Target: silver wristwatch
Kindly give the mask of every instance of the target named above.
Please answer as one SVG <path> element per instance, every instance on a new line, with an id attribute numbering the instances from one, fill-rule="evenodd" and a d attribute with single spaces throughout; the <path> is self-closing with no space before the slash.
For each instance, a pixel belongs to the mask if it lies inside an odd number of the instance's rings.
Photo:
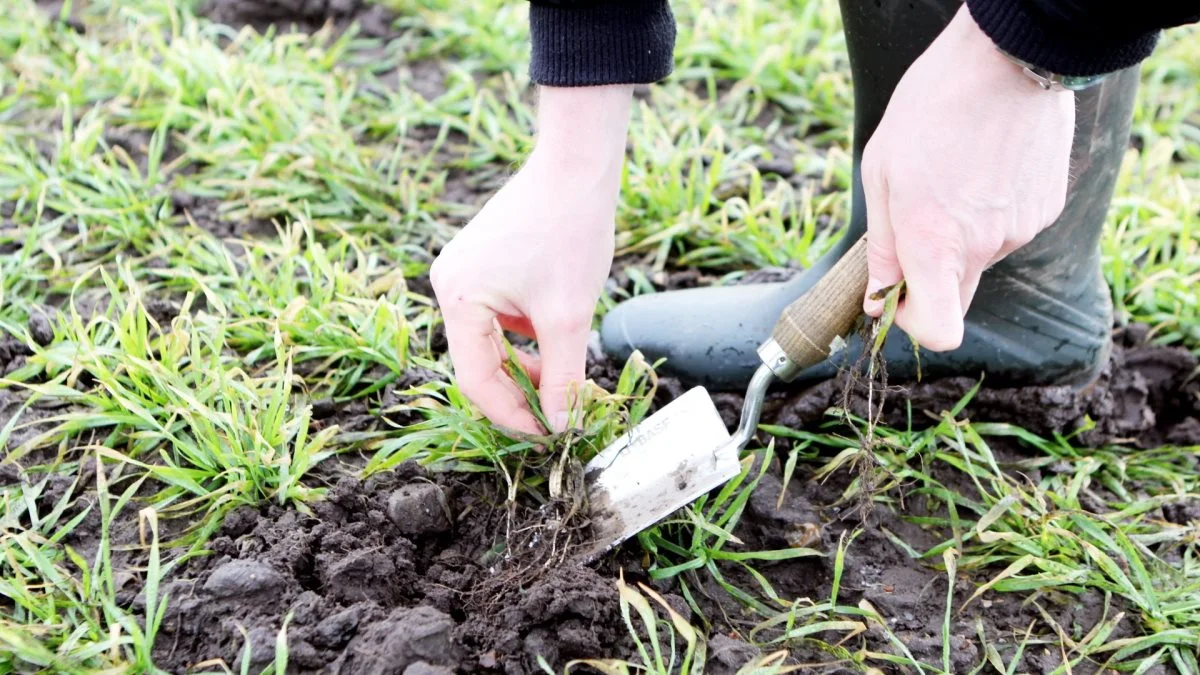
<path id="1" fill-rule="evenodd" d="M 997 50 L 1016 64 L 1022 67 L 1025 74 L 1046 90 L 1053 91 L 1083 91 L 1100 83 L 1107 77 L 1108 73 L 1088 76 L 1069 76 L 1057 74 L 1024 61 L 1002 50 Z"/>

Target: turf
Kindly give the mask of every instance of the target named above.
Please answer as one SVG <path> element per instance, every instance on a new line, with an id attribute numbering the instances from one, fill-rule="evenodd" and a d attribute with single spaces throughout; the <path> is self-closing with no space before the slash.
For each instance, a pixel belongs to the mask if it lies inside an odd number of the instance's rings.
<path id="1" fill-rule="evenodd" d="M 153 672 L 157 633 L 173 597 L 161 597 L 158 584 L 205 549 L 229 513 L 242 506 L 312 510 L 329 488 L 316 474 L 333 458 L 359 456 L 361 477 L 384 476 L 408 461 L 445 473 L 500 474 L 511 493 L 549 494 L 559 488 L 532 463 L 533 442 L 505 437 L 480 418 L 453 385 L 437 310 L 424 275 L 437 250 L 521 161 L 532 142 L 524 6 L 503 0 L 380 0 L 388 18 L 384 40 L 347 23 L 310 24 L 311 34 L 229 25 L 196 15 L 197 5 L 171 0 L 48 4 L 11 0 L 0 28 L 0 525 L 0 670 Z M 744 607 L 764 656 L 745 660 L 745 672 L 780 672 L 815 651 L 852 670 L 958 671 L 951 644 L 971 640 L 978 672 L 1018 672 L 1024 651 L 1061 654 L 1058 671 L 1200 672 L 1200 569 L 1196 562 L 1200 491 L 1195 446 L 1081 448 L 1074 436 L 1048 436 L 952 410 L 927 428 L 879 427 L 870 500 L 934 535 L 927 548 L 882 530 L 915 561 L 947 579 L 938 658 L 917 657 L 869 601 L 846 604 L 838 587 L 858 533 L 849 530 L 832 552 L 833 578 L 805 597 L 774 588 L 757 566 L 822 554 L 804 545 L 747 549 L 733 533 L 763 472 L 753 457 L 779 443 L 788 491 L 808 490 L 800 478 L 838 476 L 847 501 L 863 490 L 855 437 L 833 429 L 765 425 L 739 479 L 637 539 L 649 578 L 668 584 L 700 611 L 696 579 L 712 580 Z M 684 0 L 673 3 L 680 25 L 675 75 L 638 96 L 618 218 L 618 265 L 597 315 L 629 295 L 661 291 L 684 269 L 695 283 L 726 283 L 762 268 L 803 268 L 830 246 L 849 213 L 851 85 L 836 2 Z M 1197 229 L 1200 204 L 1200 33 L 1187 29 L 1170 33 L 1144 68 L 1130 146 L 1101 246 L 1119 323 L 1147 325 L 1151 341 L 1200 354 Z M 592 654 L 600 668 L 669 671 L 705 663 L 709 626 L 682 616 L 649 587 L 612 579 L 625 624 L 638 648 L 627 654 Z M 1064 626 L 1041 608 L 1023 635 L 956 631 L 958 612 L 1010 594 L 1031 608 L 1055 593 L 1097 593 L 1114 612 L 1093 627 Z M 630 363 L 609 390 L 593 389 L 586 435 L 554 457 L 582 457 L 648 412 L 655 380 L 650 364 Z M 135 609 L 119 595 L 132 574 L 144 601 Z M 287 634 L 282 626 L 271 670 L 286 670 Z M 857 641 L 873 630 L 895 648 L 884 654 Z M 356 405 L 357 417 L 330 417 Z"/>

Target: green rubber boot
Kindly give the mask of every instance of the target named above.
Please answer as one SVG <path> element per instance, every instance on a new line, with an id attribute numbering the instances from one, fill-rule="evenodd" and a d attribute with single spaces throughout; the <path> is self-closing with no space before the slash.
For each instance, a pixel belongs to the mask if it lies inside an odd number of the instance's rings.
<path id="1" fill-rule="evenodd" d="M 1137 68 L 1131 68 L 1077 95 L 1076 132 L 1071 160 L 1072 178 L 1064 211 L 1058 220 L 1027 245 L 985 272 L 966 317 L 962 346 L 950 352 L 919 351 L 922 378 L 987 375 L 988 383 L 1006 385 L 1063 384 L 1082 386 L 1093 380 L 1107 361 L 1111 345 L 1112 298 L 1100 271 L 1099 240 L 1128 140 L 1138 80 Z M 902 74 L 952 18 L 960 3 L 954 0 L 930 0 L 913 4 L 903 0 L 840 0 L 855 92 L 852 218 L 840 243 L 795 279 L 782 283 L 690 289 L 639 296 L 616 306 L 604 319 L 600 333 L 603 351 L 622 361 L 638 349 L 651 361 L 666 358 L 660 372 L 717 390 L 743 390 L 761 362 L 755 350 L 769 335 L 782 309 L 812 286 L 866 228 L 866 207 L 859 169 L 862 152 Z M 890 381 L 911 381 L 918 372 L 909 337 L 893 328 L 883 347 Z M 795 382 L 806 383 L 835 376 L 837 368 L 861 354 L 862 344 L 856 339 L 840 354 L 799 374 Z"/>

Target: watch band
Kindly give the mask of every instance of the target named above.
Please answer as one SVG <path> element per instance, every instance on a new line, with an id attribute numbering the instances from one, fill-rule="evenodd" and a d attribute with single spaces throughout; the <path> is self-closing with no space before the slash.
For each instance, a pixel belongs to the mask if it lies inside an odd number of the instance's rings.
<path id="1" fill-rule="evenodd" d="M 1007 58 L 1022 67 L 1024 73 L 1044 89 L 1050 91 L 1082 91 L 1092 87 L 1103 81 L 1108 75 L 1107 73 L 1087 76 L 1069 76 L 1053 73 L 1046 69 L 1034 65 L 1018 58 L 1002 50 L 997 50 Z"/>

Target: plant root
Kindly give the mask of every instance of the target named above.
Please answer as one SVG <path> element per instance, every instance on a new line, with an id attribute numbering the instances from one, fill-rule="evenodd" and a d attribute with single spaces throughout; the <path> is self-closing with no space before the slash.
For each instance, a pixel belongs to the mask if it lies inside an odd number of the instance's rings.
<path id="1" fill-rule="evenodd" d="M 868 319 L 860 322 L 857 332 L 863 344 L 867 346 L 849 366 L 844 369 L 841 410 L 844 421 L 856 434 L 860 449 L 851 462 L 851 467 L 858 472 L 858 504 L 851 510 L 858 513 L 861 523 L 865 526 L 871 515 L 884 468 L 876 459 L 876 450 L 881 442 L 875 432 L 883 413 L 889 391 L 886 362 L 883 356 L 884 339 L 893 324 L 897 307 L 904 294 L 904 281 L 878 291 L 871 298 L 884 301 L 884 313 L 877 319 Z M 862 426 L 850 417 L 856 394 L 865 397 L 866 416 Z"/>
<path id="2" fill-rule="evenodd" d="M 591 525 L 588 514 L 582 464 L 574 456 L 569 433 L 560 437 L 557 451 L 535 458 L 525 457 L 524 463 L 536 459 L 538 464 L 523 463 L 517 470 L 514 481 L 520 483 L 523 475 L 529 476 L 524 489 L 518 490 L 516 498 L 508 498 L 503 505 L 502 521 L 497 524 L 504 544 L 485 576 L 464 594 L 464 600 L 471 609 L 493 610 L 513 594 L 536 582 L 552 569 L 567 564 L 588 541 Z M 542 495 L 540 487 L 547 487 L 549 494 Z"/>

